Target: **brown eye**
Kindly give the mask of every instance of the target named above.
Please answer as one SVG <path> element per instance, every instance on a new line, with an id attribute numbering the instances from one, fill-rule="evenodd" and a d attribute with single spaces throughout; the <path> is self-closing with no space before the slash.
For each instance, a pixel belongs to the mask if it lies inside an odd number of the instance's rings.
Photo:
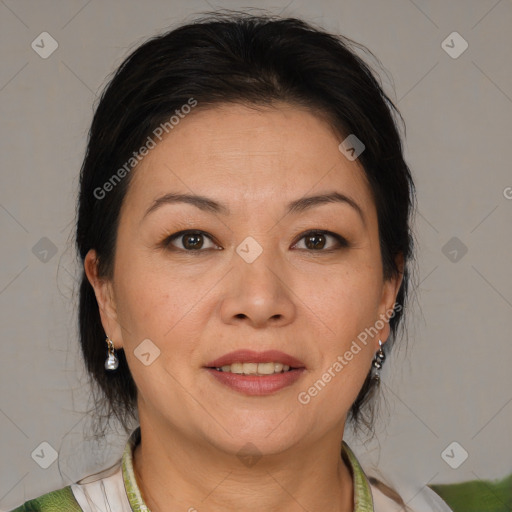
<path id="1" fill-rule="evenodd" d="M 312 251 L 328 252 L 329 251 L 338 249 L 349 246 L 348 242 L 341 236 L 327 231 L 311 231 L 301 236 L 300 241 L 304 240 L 305 249 Z M 335 239 L 335 244 L 329 246 L 329 239 Z"/>
<path id="2" fill-rule="evenodd" d="M 218 246 L 215 245 L 212 240 L 207 234 L 200 231 L 183 231 L 170 236 L 166 239 L 165 246 L 169 249 L 176 249 L 190 252 L 197 251 L 204 249 L 218 249 Z M 211 245 L 208 246 L 208 241 Z"/>
<path id="3" fill-rule="evenodd" d="M 183 245 L 186 249 L 200 249 L 203 245 L 204 244 L 203 235 L 199 234 L 186 234 L 188 235 L 182 235 Z"/>
<path id="4" fill-rule="evenodd" d="M 326 242 L 326 238 L 324 234 L 313 234 L 305 237 L 305 243 L 307 248 L 316 250 L 317 249 L 323 249 L 325 246 Z"/>

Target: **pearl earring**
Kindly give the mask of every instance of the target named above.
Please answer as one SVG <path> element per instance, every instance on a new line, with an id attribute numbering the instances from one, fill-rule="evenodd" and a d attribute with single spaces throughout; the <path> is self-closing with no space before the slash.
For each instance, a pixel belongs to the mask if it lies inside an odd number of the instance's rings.
<path id="1" fill-rule="evenodd" d="M 113 343 L 111 339 L 110 339 L 107 334 L 106 341 L 108 345 L 108 356 L 105 362 L 105 369 L 111 371 L 113 371 L 117 369 L 119 364 L 118 358 L 116 357 Z"/>

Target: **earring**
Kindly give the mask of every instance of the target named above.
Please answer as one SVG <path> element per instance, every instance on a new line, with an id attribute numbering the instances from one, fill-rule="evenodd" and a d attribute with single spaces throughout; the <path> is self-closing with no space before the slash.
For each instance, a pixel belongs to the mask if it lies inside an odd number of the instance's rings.
<path id="1" fill-rule="evenodd" d="M 382 348 L 382 343 L 380 339 L 379 342 L 379 350 L 378 350 L 372 363 L 373 367 L 376 369 L 374 374 L 373 379 L 377 384 L 380 384 L 380 377 L 379 372 L 386 357 L 384 352 Z"/>
<path id="2" fill-rule="evenodd" d="M 108 345 L 108 356 L 105 362 L 105 369 L 111 371 L 116 370 L 118 367 L 119 363 L 118 359 L 115 354 L 114 346 L 112 341 L 107 334 L 106 341 Z"/>

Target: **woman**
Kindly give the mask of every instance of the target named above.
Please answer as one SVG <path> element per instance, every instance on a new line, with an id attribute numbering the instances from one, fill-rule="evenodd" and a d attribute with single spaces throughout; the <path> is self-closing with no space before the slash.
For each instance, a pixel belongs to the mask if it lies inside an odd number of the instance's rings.
<path id="1" fill-rule="evenodd" d="M 355 43 L 296 20 L 238 15 L 213 15 L 147 41 L 125 60 L 104 92 L 94 117 L 82 171 L 77 224 L 77 245 L 84 270 L 80 292 L 80 335 L 86 367 L 105 398 L 109 415 L 117 417 L 126 428 L 131 418 L 140 422 L 127 443 L 122 459 L 110 469 L 25 504 L 16 510 L 208 511 L 253 510 L 389 511 L 406 509 L 399 495 L 376 479 L 367 477 L 343 437 L 346 424 L 371 426 L 371 398 L 379 383 L 379 371 L 397 334 L 406 301 L 413 247 L 410 225 L 415 188 L 403 155 L 392 104 L 365 63 L 354 52 Z M 424 490 L 424 499 L 435 510 L 450 510 L 432 491 Z"/>

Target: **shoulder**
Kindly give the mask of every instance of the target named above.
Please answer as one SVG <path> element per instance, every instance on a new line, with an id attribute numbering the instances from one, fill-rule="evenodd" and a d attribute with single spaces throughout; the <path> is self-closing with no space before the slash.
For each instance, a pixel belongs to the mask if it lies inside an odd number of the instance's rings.
<path id="1" fill-rule="evenodd" d="M 419 491 L 405 493 L 406 489 L 401 486 L 398 491 L 382 482 L 381 480 L 370 476 L 368 479 L 372 493 L 374 504 L 374 512 L 452 512 L 448 505 L 443 501 L 439 495 L 429 488 L 425 486 Z M 413 498 L 409 502 L 405 502 L 402 496 L 413 494 Z"/>
<path id="2" fill-rule="evenodd" d="M 105 512 L 113 510 L 117 512 L 132 512 L 125 492 L 120 465 L 117 463 L 113 466 L 100 472 L 84 478 L 77 482 L 57 491 L 53 491 L 26 502 L 10 512 Z"/>
<path id="3" fill-rule="evenodd" d="M 79 505 L 71 489 L 71 485 L 64 488 L 47 493 L 39 497 L 26 502 L 10 512 L 82 512 L 82 509 Z"/>

